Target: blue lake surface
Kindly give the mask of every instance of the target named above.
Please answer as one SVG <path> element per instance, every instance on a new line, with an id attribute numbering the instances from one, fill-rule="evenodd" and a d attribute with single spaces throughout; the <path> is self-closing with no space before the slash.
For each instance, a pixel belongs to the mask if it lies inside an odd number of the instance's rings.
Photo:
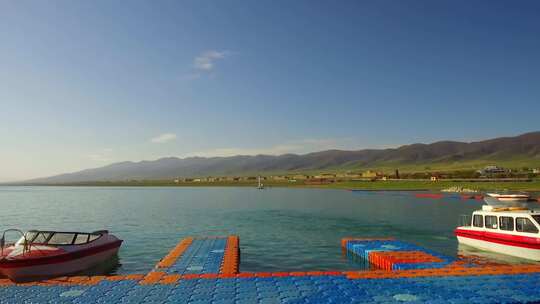
<path id="1" fill-rule="evenodd" d="M 361 237 L 380 237 L 391 236 L 420 245 L 450 256 L 457 256 L 457 242 L 453 234 L 460 214 L 470 214 L 474 210 L 481 208 L 481 201 L 446 198 L 439 200 L 416 198 L 412 192 L 354 192 L 342 190 L 276 188 L 261 190 L 250 188 L 215 187 L 188 188 L 180 187 L 0 187 L 0 230 L 9 228 L 84 231 L 107 229 L 125 241 L 119 253 L 119 265 L 113 272 L 122 274 L 147 272 L 178 243 L 181 238 L 188 236 L 206 236 L 235 234 L 240 237 L 241 257 L 241 271 L 347 270 L 365 267 L 344 256 L 340 246 L 340 239 L 348 236 Z"/>

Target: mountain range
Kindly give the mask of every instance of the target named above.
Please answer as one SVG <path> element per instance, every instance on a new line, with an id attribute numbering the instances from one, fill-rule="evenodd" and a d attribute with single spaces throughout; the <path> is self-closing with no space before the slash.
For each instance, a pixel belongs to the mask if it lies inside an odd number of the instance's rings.
<path id="1" fill-rule="evenodd" d="M 422 144 L 418 143 L 389 149 L 367 149 L 354 151 L 334 150 L 329 150 L 300 155 L 294 154 L 287 154 L 276 156 L 268 155 L 220 157 L 194 157 L 184 158 L 170 157 L 149 161 L 115 163 L 102 167 L 27 181 L 34 183 L 64 183 L 98 181 L 116 181 L 132 179 L 139 180 L 143 179 L 150 180 L 166 179 L 178 177 L 215 176 L 255 174 L 262 174 L 274 172 L 286 173 L 331 170 L 349 170 L 383 167 L 416 166 L 426 166 L 435 164 L 464 163 L 469 163 L 477 161 L 490 162 L 519 159 L 536 164 L 540 164 L 540 131 L 523 134 L 513 137 L 504 137 L 481 141 L 473 142 L 441 141 L 429 144 Z"/>

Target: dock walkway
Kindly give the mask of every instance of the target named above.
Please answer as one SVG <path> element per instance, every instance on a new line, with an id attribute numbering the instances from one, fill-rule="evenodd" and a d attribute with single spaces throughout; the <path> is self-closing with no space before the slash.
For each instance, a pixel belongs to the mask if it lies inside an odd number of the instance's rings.
<path id="1" fill-rule="evenodd" d="M 449 303 L 525 303 L 540 301 L 540 265 L 535 264 L 519 265 L 505 265 L 484 263 L 468 260 L 452 260 L 412 245 L 392 240 L 357 239 L 349 238 L 342 240 L 342 247 L 349 248 L 357 247 L 377 269 L 368 271 L 257 272 L 239 272 L 239 241 L 237 236 L 204 238 L 185 238 L 147 274 L 139 274 L 112 276 L 67 277 L 23 284 L 16 284 L 6 279 L 0 280 L 0 303 L 71 303 L 75 304 L 92 303 L 173 303 L 211 304 L 228 303 Z M 438 263 L 432 267 L 410 267 L 405 269 L 389 266 L 393 261 L 392 265 Z M 363 245 L 370 250 L 366 256 L 357 245 Z"/>

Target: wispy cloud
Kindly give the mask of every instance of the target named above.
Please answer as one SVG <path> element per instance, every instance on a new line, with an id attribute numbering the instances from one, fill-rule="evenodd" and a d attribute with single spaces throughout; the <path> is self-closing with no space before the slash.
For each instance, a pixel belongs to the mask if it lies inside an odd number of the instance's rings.
<path id="1" fill-rule="evenodd" d="M 248 148 L 230 147 L 210 149 L 208 150 L 191 153 L 184 156 L 198 156 L 205 157 L 224 156 L 247 155 L 257 155 L 261 154 L 268 155 L 280 155 L 290 153 L 301 154 L 331 149 L 356 149 L 354 140 L 345 138 L 343 139 L 304 139 L 287 142 L 267 147 L 255 148 Z"/>
<path id="2" fill-rule="evenodd" d="M 105 148 L 103 149 L 102 149 L 98 152 L 87 155 L 87 158 L 95 162 L 110 162 L 113 160 L 112 155 L 113 149 L 109 148 Z"/>
<path id="3" fill-rule="evenodd" d="M 176 134 L 172 133 L 163 133 L 165 134 L 161 134 L 155 137 L 150 140 L 153 143 L 165 143 L 170 142 L 176 140 L 177 137 Z"/>
<path id="4" fill-rule="evenodd" d="M 231 53 L 227 51 L 222 51 L 211 50 L 203 52 L 194 59 L 193 66 L 196 70 L 201 71 L 205 71 L 207 72 L 213 70 L 216 61 L 224 58 Z"/>
<path id="5" fill-rule="evenodd" d="M 212 76 L 216 66 L 216 62 L 225 58 L 233 54 L 229 51 L 223 50 L 224 51 L 212 50 L 208 50 L 203 52 L 194 58 L 191 69 L 193 70 L 184 78 L 192 80 L 193 79 L 199 79 L 204 75 L 208 75 Z"/>

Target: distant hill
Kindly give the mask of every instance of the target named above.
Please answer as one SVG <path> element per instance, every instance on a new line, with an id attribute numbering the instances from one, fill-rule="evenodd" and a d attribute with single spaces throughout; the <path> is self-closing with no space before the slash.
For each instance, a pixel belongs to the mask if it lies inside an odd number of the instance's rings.
<path id="1" fill-rule="evenodd" d="M 514 137 L 506 137 L 468 143 L 463 142 L 445 141 L 436 142 L 431 144 L 411 144 L 392 149 L 370 149 L 354 151 L 330 150 L 301 155 L 287 154 L 276 156 L 264 155 L 202 158 L 204 157 L 177 158 L 173 157 L 163 158 L 152 161 L 128 162 L 115 163 L 107 166 L 28 181 L 34 183 L 65 183 L 91 181 L 116 181 L 130 179 L 165 179 L 177 177 L 185 177 L 221 175 L 262 174 L 269 172 L 305 172 L 317 170 L 356 169 L 384 167 L 396 167 L 438 164 L 506 161 L 514 159 L 519 159 L 540 164 L 540 132 L 533 132 Z"/>

